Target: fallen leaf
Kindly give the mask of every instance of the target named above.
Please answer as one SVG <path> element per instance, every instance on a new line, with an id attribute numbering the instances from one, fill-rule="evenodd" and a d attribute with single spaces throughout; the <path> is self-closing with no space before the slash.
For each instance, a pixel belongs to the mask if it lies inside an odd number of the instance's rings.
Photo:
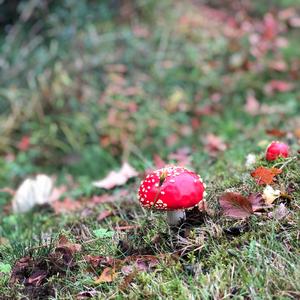
<path id="1" fill-rule="evenodd" d="M 182 166 L 186 166 L 190 164 L 191 162 L 191 149 L 187 147 L 185 147 L 178 149 L 175 153 L 171 153 L 168 157 L 169 160 L 175 160 L 177 164 L 177 165 Z"/>
<path id="2" fill-rule="evenodd" d="M 212 156 L 216 156 L 219 152 L 224 151 L 227 149 L 227 145 L 223 142 L 221 138 L 213 134 L 208 134 L 204 139 L 204 146 L 206 151 Z"/>
<path id="3" fill-rule="evenodd" d="M 77 201 L 73 200 L 69 198 L 66 198 L 61 201 L 59 200 L 52 202 L 51 201 L 51 206 L 56 214 L 67 213 L 73 212 L 80 209 L 83 206 Z"/>
<path id="4" fill-rule="evenodd" d="M 40 286 L 45 278 L 46 278 L 48 274 L 46 270 L 41 270 L 39 269 L 35 271 L 26 279 L 25 283 L 33 286 Z"/>
<path id="5" fill-rule="evenodd" d="M 221 195 L 221 196 L 219 200 L 220 205 L 223 210 L 224 214 L 225 215 L 231 217 L 240 219 L 245 218 L 250 216 L 253 212 L 252 206 L 247 197 L 244 196 L 240 194 L 232 192 L 228 192 Z"/>
<path id="6" fill-rule="evenodd" d="M 283 60 L 279 60 L 275 59 L 276 60 L 273 60 L 268 63 L 269 67 L 270 68 L 278 72 L 283 72 L 287 71 L 288 67 L 287 63 Z"/>
<path id="7" fill-rule="evenodd" d="M 114 227 L 114 230 L 119 231 L 131 230 L 134 229 L 142 227 L 139 225 L 126 225 L 124 226 L 118 226 Z"/>
<path id="8" fill-rule="evenodd" d="M 289 24 L 291 27 L 298 28 L 300 27 L 300 17 L 296 17 L 296 16 L 294 17 L 289 20 Z"/>
<path id="9" fill-rule="evenodd" d="M 260 104 L 256 98 L 253 92 L 249 92 L 246 99 L 246 103 L 244 108 L 245 112 L 253 116 L 260 114 Z"/>
<path id="10" fill-rule="evenodd" d="M 108 283 L 113 281 L 117 276 L 117 275 L 114 268 L 108 267 L 106 267 L 101 274 L 99 278 L 96 279 L 94 283 L 97 284 L 104 283 Z"/>
<path id="11" fill-rule="evenodd" d="M 263 39 L 268 40 L 273 40 L 277 35 L 279 28 L 278 22 L 271 13 L 267 13 L 264 17 L 263 24 Z"/>
<path id="12" fill-rule="evenodd" d="M 21 151 L 27 151 L 30 147 L 30 136 L 24 135 L 26 136 L 23 136 L 17 145 L 17 148 Z"/>
<path id="13" fill-rule="evenodd" d="M 113 214 L 114 213 L 110 210 L 106 210 L 102 211 L 99 215 L 98 214 L 97 221 L 100 222 Z"/>
<path id="14" fill-rule="evenodd" d="M 271 95 L 275 92 L 287 92 L 293 90 L 294 86 L 292 83 L 280 80 L 272 80 L 266 84 L 264 88 L 266 94 Z"/>
<path id="15" fill-rule="evenodd" d="M 294 134 L 296 138 L 300 139 L 300 128 L 296 128 L 294 131 Z"/>
<path id="16" fill-rule="evenodd" d="M 153 159 L 154 164 L 157 169 L 163 168 L 166 164 L 166 163 L 158 154 L 154 154 Z"/>
<path id="17" fill-rule="evenodd" d="M 264 201 L 261 193 L 253 193 L 248 196 L 248 199 L 251 204 L 253 212 L 259 211 L 266 208 L 264 205 Z"/>
<path id="18" fill-rule="evenodd" d="M 137 176 L 138 175 L 137 171 L 126 162 L 124 162 L 121 168 L 118 172 L 114 171 L 111 171 L 104 179 L 97 181 L 93 182 L 94 186 L 99 188 L 110 189 L 114 188 L 116 186 L 120 186 L 125 184 L 128 180 L 129 179 Z"/>
<path id="19" fill-rule="evenodd" d="M 82 247 L 80 246 L 82 245 L 70 242 L 68 238 L 64 235 L 60 235 L 59 238 L 58 243 L 56 249 L 57 250 L 59 248 L 67 248 L 73 253 L 80 252 Z"/>
<path id="20" fill-rule="evenodd" d="M 269 185 L 267 185 L 264 189 L 262 196 L 265 201 L 266 204 L 271 205 L 276 199 L 280 197 L 281 193 L 281 191 L 279 190 L 275 190 Z"/>
<path id="21" fill-rule="evenodd" d="M 255 178 L 258 184 L 262 185 L 266 184 L 269 185 L 273 183 L 274 177 L 282 172 L 282 170 L 281 169 L 273 168 L 267 168 L 260 166 L 262 167 L 259 167 L 251 173 L 251 176 Z"/>
<path id="22" fill-rule="evenodd" d="M 269 135 L 281 138 L 282 137 L 284 137 L 287 133 L 284 131 L 279 130 L 275 128 L 273 129 L 268 129 L 267 128 L 266 133 Z"/>
<path id="23" fill-rule="evenodd" d="M 289 211 L 283 203 L 281 203 L 274 211 L 269 213 L 268 216 L 277 220 L 280 220 L 286 217 L 289 213 Z"/>
<path id="24" fill-rule="evenodd" d="M 107 267 L 108 266 L 116 268 L 116 266 L 121 265 L 119 264 L 123 261 L 122 260 L 111 257 L 105 256 L 97 256 L 87 255 L 86 254 L 85 259 L 88 263 L 92 265 L 93 268 L 103 267 L 103 266 Z"/>

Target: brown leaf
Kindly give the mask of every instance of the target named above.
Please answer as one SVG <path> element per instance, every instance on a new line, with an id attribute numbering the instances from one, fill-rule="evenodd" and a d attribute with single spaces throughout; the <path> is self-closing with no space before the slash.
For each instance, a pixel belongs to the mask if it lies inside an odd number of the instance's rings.
<path id="1" fill-rule="evenodd" d="M 284 137 L 287 133 L 284 131 L 279 130 L 275 128 L 271 129 L 267 129 L 266 132 L 269 135 L 277 137 Z"/>
<path id="2" fill-rule="evenodd" d="M 81 246 L 80 244 L 71 243 L 66 236 L 62 235 L 60 235 L 58 242 L 57 248 L 55 249 L 62 248 L 67 248 L 73 253 L 80 252 L 82 247 Z"/>
<path id="3" fill-rule="evenodd" d="M 108 267 L 106 267 L 101 274 L 99 278 L 96 279 L 94 283 L 97 284 L 104 283 L 108 283 L 113 281 L 117 276 L 117 275 L 114 268 Z"/>
<path id="4" fill-rule="evenodd" d="M 125 225 L 123 226 L 118 226 L 114 227 L 114 230 L 117 231 L 123 231 L 135 229 L 142 227 L 139 225 Z"/>
<path id="5" fill-rule="evenodd" d="M 251 204 L 253 212 L 259 211 L 264 209 L 264 201 L 261 193 L 253 193 L 248 196 L 248 200 Z"/>
<path id="6" fill-rule="evenodd" d="M 97 256 L 87 255 L 86 254 L 85 259 L 88 263 L 92 265 L 93 268 L 97 268 L 101 266 L 103 266 L 108 267 L 106 266 L 114 267 L 114 268 L 122 262 L 122 260 L 111 257 L 105 256 Z"/>
<path id="7" fill-rule="evenodd" d="M 48 275 L 46 270 L 35 270 L 25 282 L 26 284 L 35 286 L 39 286 L 43 283 L 42 282 L 47 276 Z"/>
<path id="8" fill-rule="evenodd" d="M 282 172 L 282 170 L 281 169 L 273 168 L 267 168 L 260 166 L 262 167 L 259 167 L 251 173 L 251 176 L 255 178 L 258 184 L 263 185 L 268 184 L 272 184 L 273 182 L 274 177 Z"/>
<path id="9" fill-rule="evenodd" d="M 249 217 L 253 212 L 252 206 L 248 198 L 240 194 L 232 192 L 228 192 L 221 195 L 221 196 L 219 200 L 220 205 L 223 209 L 224 215 L 235 218 L 241 219 L 247 217 Z"/>

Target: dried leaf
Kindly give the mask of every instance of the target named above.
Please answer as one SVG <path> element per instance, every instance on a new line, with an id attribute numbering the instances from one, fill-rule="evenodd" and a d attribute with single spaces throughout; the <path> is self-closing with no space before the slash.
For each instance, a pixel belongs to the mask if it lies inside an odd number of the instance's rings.
<path id="1" fill-rule="evenodd" d="M 108 267 L 106 267 L 101 274 L 99 278 L 96 279 L 94 283 L 97 284 L 104 283 L 108 283 L 113 281 L 117 276 L 117 275 L 114 268 Z"/>
<path id="2" fill-rule="evenodd" d="M 267 128 L 266 133 L 269 135 L 281 138 L 282 137 L 284 137 L 287 133 L 284 131 L 282 131 L 278 129 L 274 128 L 275 129 L 268 129 Z"/>
<path id="3" fill-rule="evenodd" d="M 280 197 L 281 193 L 281 191 L 279 190 L 275 190 L 269 185 L 267 185 L 264 190 L 262 196 L 265 201 L 266 204 L 271 205 L 276 199 Z"/>
<path id="4" fill-rule="evenodd" d="M 258 184 L 262 185 L 266 184 L 269 185 L 273 183 L 273 181 L 274 177 L 282 172 L 282 170 L 281 169 L 273 168 L 267 168 L 260 166 L 262 167 L 259 167 L 251 173 L 251 176 L 255 178 Z"/>
<path id="5" fill-rule="evenodd" d="M 219 200 L 221 206 L 225 215 L 231 217 L 241 219 L 250 216 L 253 212 L 252 206 L 248 198 L 240 194 L 232 192 L 228 192 L 221 195 L 221 196 Z"/>
<path id="6" fill-rule="evenodd" d="M 274 211 L 269 213 L 268 216 L 277 220 L 280 220 L 286 217 L 289 213 L 288 209 L 286 207 L 282 202 Z"/>
<path id="7" fill-rule="evenodd" d="M 56 251 L 59 248 L 67 248 L 73 253 L 80 252 L 82 247 L 81 246 L 80 244 L 76 244 L 69 241 L 67 237 L 64 235 L 60 235 L 58 242 L 58 244 L 56 248 Z"/>
<path id="8" fill-rule="evenodd" d="M 264 205 L 264 201 L 261 193 L 253 193 L 248 196 L 248 199 L 250 203 L 251 203 L 253 212 L 259 211 L 265 209 L 266 207 Z"/>
<path id="9" fill-rule="evenodd" d="M 97 181 L 93 182 L 94 186 L 99 188 L 110 189 L 114 188 L 116 186 L 120 186 L 125 184 L 128 180 L 129 179 L 137 176 L 138 175 L 137 171 L 126 162 L 124 162 L 121 169 L 117 172 L 115 171 L 111 171 L 104 179 Z"/>

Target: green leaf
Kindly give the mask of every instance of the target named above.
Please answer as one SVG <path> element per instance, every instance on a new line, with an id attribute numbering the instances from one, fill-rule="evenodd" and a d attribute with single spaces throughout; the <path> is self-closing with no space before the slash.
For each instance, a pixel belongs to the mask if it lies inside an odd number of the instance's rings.
<path id="1" fill-rule="evenodd" d="M 102 228 L 94 230 L 93 231 L 94 235 L 98 238 L 109 238 L 113 236 L 114 235 L 114 231 L 110 231 L 106 229 Z"/>
<path id="2" fill-rule="evenodd" d="M 0 273 L 4 273 L 9 274 L 11 272 L 11 268 L 10 264 L 7 264 L 0 262 Z"/>

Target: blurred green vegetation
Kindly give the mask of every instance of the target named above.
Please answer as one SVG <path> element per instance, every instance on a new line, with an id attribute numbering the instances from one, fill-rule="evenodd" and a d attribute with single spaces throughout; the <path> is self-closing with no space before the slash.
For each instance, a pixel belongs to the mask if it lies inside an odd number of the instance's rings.
<path id="1" fill-rule="evenodd" d="M 51 172 L 63 171 L 76 177 L 85 176 L 94 178 L 105 174 L 108 170 L 117 166 L 122 159 L 129 159 L 137 166 L 143 166 L 141 158 L 151 163 L 154 153 L 167 160 L 168 154 L 183 146 L 189 146 L 197 159 L 195 168 L 209 157 L 203 150 L 203 137 L 210 132 L 220 135 L 233 149 L 242 144 L 250 152 L 257 148 L 253 142 L 254 136 L 246 139 L 240 132 L 250 132 L 260 122 L 264 123 L 257 133 L 263 140 L 265 127 L 278 127 L 287 119 L 299 113 L 299 93 L 266 96 L 263 91 L 267 80 L 285 78 L 288 74 L 272 74 L 266 66 L 269 60 L 284 55 L 287 61 L 295 61 L 297 38 L 291 40 L 288 48 L 270 50 L 262 60 L 265 65 L 261 71 L 244 70 L 240 64 L 245 57 L 250 61 L 254 59 L 249 52 L 247 34 L 241 39 L 236 37 L 228 38 L 220 33 L 220 21 L 212 19 L 210 25 L 205 17 L 197 23 L 192 7 L 169 1 L 102 1 L 33 1 L 18 4 L 19 17 L 9 26 L 4 27 L 6 31 L 1 37 L 0 59 L 1 65 L 0 113 L 1 132 L 0 151 L 2 155 L 1 164 L 8 153 L 15 155 L 14 161 L 4 168 L 1 177 L 4 183 L 14 181 L 41 170 Z M 266 115 L 254 117 L 244 112 L 243 108 L 248 90 L 254 91 L 262 104 L 283 104 L 283 116 Z M 18 144 L 23 136 L 30 136 L 30 147 L 28 151 L 19 151 Z M 264 14 L 269 9 L 255 2 L 247 4 L 249 11 L 256 11 L 258 5 Z M 215 106 L 216 113 L 207 115 L 198 113 L 208 105 Z M 233 151 L 240 163 L 245 151 Z M 224 11 L 234 8 L 230 3 L 224 3 Z M 277 1 L 273 6 L 288 5 Z M 219 98 L 218 103 L 211 102 L 214 97 Z M 216 8 L 223 5 L 216 1 Z M 184 23 L 191 16 L 192 21 Z"/>
<path id="2" fill-rule="evenodd" d="M 300 0 L 250 1 L 228 1 L 120 0 L 106 1 L 86 0 L 0 1 L 0 187 L 16 188 L 26 177 L 40 172 L 55 175 L 60 183 L 74 178 L 74 186 L 66 193 L 72 198 L 88 202 L 91 195 L 105 193 L 94 188 L 91 183 L 126 161 L 142 172 L 161 158 L 167 163 L 177 162 L 172 154 L 186 150 L 192 167 L 202 175 L 208 187 L 208 204 L 218 211 L 218 195 L 232 187 L 241 192 L 262 192 L 263 187 L 256 185 L 244 164 L 248 153 L 257 153 L 257 165 L 273 166 L 261 160 L 268 142 L 279 137 L 268 134 L 267 129 L 284 132 L 282 140 L 289 144 L 293 156 L 299 149 L 299 137 L 294 131 L 300 128 L 300 88 L 299 84 L 300 58 L 299 26 L 291 26 L 290 17 L 299 14 Z M 100 298 L 129 299 L 191 299 L 233 298 L 238 299 L 290 299 L 299 295 L 299 235 L 297 229 L 299 222 L 299 162 L 295 160 L 286 166 L 277 183 L 278 187 L 291 189 L 292 201 L 285 203 L 290 216 L 280 221 L 266 216 L 252 216 L 249 221 L 233 221 L 216 215 L 203 221 L 200 227 L 192 227 L 187 238 L 173 234 L 161 215 L 141 209 L 135 198 L 137 183 L 133 180 L 125 188 L 128 193 L 124 202 L 105 203 L 79 213 L 58 215 L 44 208 L 21 215 L 6 213 L 12 196 L 0 191 L 0 296 L 23 297 L 24 286 L 10 287 L 8 270 L 18 258 L 29 254 L 38 260 L 47 257 L 60 233 L 81 244 L 83 249 L 77 262 L 79 268 L 63 277 L 53 276 L 48 281 L 60 298 L 71 299 L 88 288 L 96 290 Z M 94 286 L 94 280 L 83 257 L 90 254 L 121 257 L 120 243 L 124 241 L 137 249 L 147 249 L 154 254 L 164 254 L 190 246 L 192 250 L 171 265 L 161 264 L 159 271 L 151 273 L 141 272 L 127 291 L 119 288 L 124 276 L 112 283 Z M 211 151 L 207 144 L 208 134 L 219 137 L 224 151 Z M 112 229 L 122 223 L 137 225 L 133 232 L 115 232 L 111 238 Z M 106 240 L 87 234 L 88 244 L 80 231 L 110 233 Z M 105 220 L 97 221 L 99 214 L 111 209 L 115 213 Z M 118 188 L 109 193 L 119 198 L 122 190 Z M 280 87 L 270 91 L 270 83 L 275 80 Z M 237 236 L 225 233 L 231 230 L 241 230 Z M 164 238 L 158 243 L 152 243 L 158 236 Z M 255 98 L 254 105 L 248 107 L 251 97 Z M 39 247 L 50 239 L 49 247 Z"/>

